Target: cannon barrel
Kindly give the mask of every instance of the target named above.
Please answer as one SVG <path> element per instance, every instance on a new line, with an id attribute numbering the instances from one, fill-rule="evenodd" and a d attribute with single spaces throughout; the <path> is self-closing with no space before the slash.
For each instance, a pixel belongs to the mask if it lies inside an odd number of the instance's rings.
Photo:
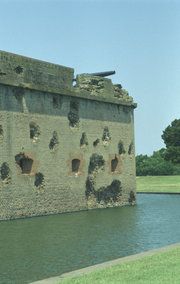
<path id="1" fill-rule="evenodd" d="M 102 72 L 90 73 L 84 73 L 91 76 L 107 77 L 106 76 L 114 75 L 115 73 L 115 71 L 106 71 Z M 74 78 L 73 81 L 76 81 L 76 78 Z"/>
<path id="2" fill-rule="evenodd" d="M 91 73 L 87 74 L 89 75 L 102 77 L 111 76 L 109 75 L 114 75 L 115 73 L 115 71 L 107 71 L 103 72 Z"/>

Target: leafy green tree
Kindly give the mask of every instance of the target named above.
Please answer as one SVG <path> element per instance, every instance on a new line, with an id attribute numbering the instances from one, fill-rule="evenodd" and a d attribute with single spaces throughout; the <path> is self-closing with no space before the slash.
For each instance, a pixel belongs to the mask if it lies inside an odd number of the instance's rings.
<path id="1" fill-rule="evenodd" d="M 169 161 L 164 160 L 164 154 L 166 150 L 164 148 L 157 151 L 155 151 L 152 156 L 148 157 L 147 155 L 140 155 L 136 156 L 136 175 L 139 176 L 144 176 L 151 175 L 149 176 L 169 175 L 173 175 L 174 171 L 174 165 Z M 176 169 L 177 174 L 178 173 L 178 169 Z"/>
<path id="2" fill-rule="evenodd" d="M 175 164 L 179 164 L 180 162 L 180 119 L 175 119 L 163 132 L 162 136 L 161 136 L 164 141 L 166 148 L 164 155 L 165 160 L 170 161 L 171 161 Z"/>
<path id="3" fill-rule="evenodd" d="M 180 119 L 176 119 L 163 131 L 162 138 L 166 146 L 166 148 L 167 149 L 163 148 L 158 151 L 154 151 L 152 156 L 142 155 L 140 155 L 136 156 L 136 172 L 137 176 L 156 175 L 180 175 Z"/>

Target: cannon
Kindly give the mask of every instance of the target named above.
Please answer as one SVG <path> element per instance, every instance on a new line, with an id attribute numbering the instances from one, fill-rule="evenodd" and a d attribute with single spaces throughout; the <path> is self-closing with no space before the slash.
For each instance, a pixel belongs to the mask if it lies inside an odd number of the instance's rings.
<path id="1" fill-rule="evenodd" d="M 115 73 L 115 71 L 107 71 L 103 72 L 91 73 L 87 74 L 89 75 L 102 77 L 106 77 L 112 75 L 116 74 Z"/>
<path id="2" fill-rule="evenodd" d="M 116 74 L 115 73 L 115 71 L 104 71 L 104 72 L 90 73 L 86 73 L 86 75 L 95 76 L 102 77 L 106 77 L 112 75 Z M 73 81 L 76 81 L 76 78 L 74 78 Z"/>

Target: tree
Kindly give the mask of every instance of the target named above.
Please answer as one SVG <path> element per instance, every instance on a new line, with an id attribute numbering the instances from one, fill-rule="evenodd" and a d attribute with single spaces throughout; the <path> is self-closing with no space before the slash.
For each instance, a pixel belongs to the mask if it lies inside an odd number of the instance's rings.
<path id="1" fill-rule="evenodd" d="M 165 150 L 164 148 L 158 151 L 154 151 L 152 156 L 142 155 L 140 155 L 136 156 L 136 172 L 137 176 L 144 176 L 148 175 L 152 176 L 157 175 L 155 176 L 164 175 L 170 175 L 174 174 L 174 165 L 169 161 L 164 160 L 164 156 Z M 176 173 L 178 170 L 177 168 Z"/>
<path id="2" fill-rule="evenodd" d="M 165 160 L 170 161 L 171 161 L 175 164 L 176 164 L 180 163 L 180 119 L 175 119 L 163 132 L 162 136 L 161 136 L 164 141 L 166 148 L 164 155 Z"/>

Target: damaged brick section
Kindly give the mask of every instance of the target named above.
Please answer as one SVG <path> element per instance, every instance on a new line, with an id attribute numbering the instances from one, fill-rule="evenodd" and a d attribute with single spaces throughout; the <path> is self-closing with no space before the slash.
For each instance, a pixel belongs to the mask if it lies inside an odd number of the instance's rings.
<path id="1" fill-rule="evenodd" d="M 22 100 L 25 93 L 25 90 L 21 87 L 14 87 L 13 90 L 14 95 L 16 99 L 19 103 L 22 103 Z"/>
<path id="2" fill-rule="evenodd" d="M 24 69 L 22 66 L 18 65 L 19 66 L 15 67 L 14 71 L 18 74 L 19 74 L 23 73 Z"/>
<path id="3" fill-rule="evenodd" d="M 117 202 L 119 199 L 121 195 L 122 190 L 121 186 L 121 182 L 118 180 L 113 180 L 111 184 L 109 186 L 105 187 L 101 187 L 97 190 L 96 194 L 96 198 L 98 202 L 99 203 L 103 202 L 106 203 L 110 203 Z"/>
<path id="4" fill-rule="evenodd" d="M 85 132 L 84 133 L 83 131 L 82 136 L 80 140 L 80 147 L 83 147 L 88 146 L 88 141 L 87 136 Z"/>
<path id="5" fill-rule="evenodd" d="M 61 107 L 61 98 L 59 96 L 55 96 L 55 94 L 52 99 L 53 104 L 53 108 L 56 109 L 60 109 Z"/>
<path id="6" fill-rule="evenodd" d="M 3 128 L 1 124 L 0 126 L 0 142 L 3 140 L 4 134 Z"/>
<path id="7" fill-rule="evenodd" d="M 44 176 L 41 172 L 39 172 L 35 174 L 35 177 L 34 186 L 40 189 L 40 188 L 44 188 L 45 183 L 43 182 L 45 182 L 44 177 Z"/>
<path id="8" fill-rule="evenodd" d="M 10 183 L 11 180 L 10 173 L 9 165 L 5 162 L 1 165 L 0 170 L 0 176 L 1 180 L 7 184 Z"/>
<path id="9" fill-rule="evenodd" d="M 58 135 L 56 131 L 55 132 L 54 130 L 53 135 L 51 139 L 49 144 L 49 148 L 50 150 L 54 150 L 58 145 L 59 144 Z"/>
<path id="10" fill-rule="evenodd" d="M 15 160 L 20 169 L 21 169 L 21 173 L 24 174 L 31 174 L 32 170 L 33 160 L 29 157 L 24 154 L 24 153 L 20 153 L 15 156 Z"/>
<path id="11" fill-rule="evenodd" d="M 130 205 L 134 205 L 136 202 L 136 197 L 134 192 L 132 190 L 129 195 L 129 201 Z"/>
<path id="12" fill-rule="evenodd" d="M 30 140 L 31 138 L 33 142 L 37 142 L 39 140 L 40 132 L 40 128 L 35 122 L 31 122 L 29 125 L 30 129 Z"/>
<path id="13" fill-rule="evenodd" d="M 104 170 L 105 163 L 104 159 L 102 155 L 94 154 L 93 154 L 90 159 L 88 172 L 88 176 L 86 180 L 86 189 L 85 193 L 87 200 L 89 208 L 97 207 L 98 204 L 105 207 L 114 205 L 114 203 L 120 202 L 122 191 L 121 182 L 118 180 L 113 180 L 111 184 L 106 186 L 102 186 L 98 188 L 97 189 L 96 182 L 96 178 L 99 173 Z"/>
<path id="14" fill-rule="evenodd" d="M 100 139 L 98 137 L 93 143 L 94 148 L 95 147 L 100 143 Z"/>
<path id="15" fill-rule="evenodd" d="M 110 144 L 109 143 L 111 139 L 110 133 L 108 128 L 109 127 L 105 126 L 103 131 L 102 140 L 104 145 Z"/>
<path id="16" fill-rule="evenodd" d="M 105 161 L 106 160 L 104 160 L 102 155 L 94 154 L 90 157 L 89 169 L 88 167 L 88 173 L 91 174 L 100 170 L 103 170 L 104 169 Z"/>
<path id="17" fill-rule="evenodd" d="M 113 173 L 117 171 L 118 167 L 118 163 L 119 161 L 116 155 L 115 155 L 114 159 L 111 160 L 111 172 L 113 172 Z"/>
<path id="18" fill-rule="evenodd" d="M 71 101 L 70 104 L 70 110 L 68 114 L 69 126 L 72 127 L 78 127 L 79 125 L 79 102 L 77 101 Z"/>
<path id="19" fill-rule="evenodd" d="M 104 91 L 111 92 L 113 91 L 113 89 L 111 81 L 109 79 L 97 76 L 93 76 L 88 74 L 81 74 L 76 76 L 76 84 L 75 89 L 78 90 L 86 91 L 93 95 L 97 96 L 99 93 L 100 95 L 104 93 Z"/>
<path id="20" fill-rule="evenodd" d="M 134 145 L 132 141 L 129 146 L 128 153 L 130 156 L 133 152 Z"/>
<path id="21" fill-rule="evenodd" d="M 119 201 L 121 197 L 122 193 L 122 191 L 121 182 L 118 180 L 113 180 L 111 184 L 110 185 L 101 187 L 97 189 L 95 189 L 95 182 L 93 177 L 89 175 L 86 181 L 86 197 L 87 199 L 91 199 L 91 198 L 96 200 L 96 202 L 102 205 L 105 204 L 112 204 Z"/>
<path id="22" fill-rule="evenodd" d="M 123 154 L 127 153 L 126 152 L 124 148 L 124 145 L 122 141 L 120 140 L 118 144 L 118 151 L 120 155 Z"/>
<path id="23" fill-rule="evenodd" d="M 115 84 L 114 87 L 114 97 L 118 98 L 119 99 L 123 99 L 125 101 L 129 102 L 133 102 L 133 98 L 130 96 L 129 95 L 128 91 L 127 91 L 124 89 L 123 89 L 121 84 Z"/>

